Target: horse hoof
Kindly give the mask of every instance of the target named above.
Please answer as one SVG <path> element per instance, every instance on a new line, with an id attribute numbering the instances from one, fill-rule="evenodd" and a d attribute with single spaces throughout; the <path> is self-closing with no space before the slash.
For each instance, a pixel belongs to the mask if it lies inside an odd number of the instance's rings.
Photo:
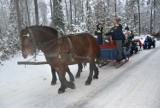
<path id="1" fill-rule="evenodd" d="M 73 83 L 75 81 L 74 78 L 69 80 L 71 81 L 69 82 Z"/>
<path id="2" fill-rule="evenodd" d="M 61 88 L 59 88 L 58 93 L 59 94 L 61 94 L 65 92 L 65 89 Z"/>
<path id="3" fill-rule="evenodd" d="M 91 85 L 91 81 L 87 81 L 86 80 L 85 85 Z"/>
<path id="4" fill-rule="evenodd" d="M 51 82 L 51 85 L 56 85 L 56 82 Z"/>
<path id="5" fill-rule="evenodd" d="M 98 77 L 99 76 L 95 75 L 94 74 L 93 79 L 98 79 Z"/>
<path id="6" fill-rule="evenodd" d="M 70 80 L 70 83 L 73 83 L 74 81 L 75 80 Z"/>
<path id="7" fill-rule="evenodd" d="M 73 89 L 77 88 L 76 87 L 74 83 L 72 83 L 70 88 Z"/>
<path id="8" fill-rule="evenodd" d="M 80 74 L 79 76 L 77 73 L 76 78 L 80 78 Z"/>

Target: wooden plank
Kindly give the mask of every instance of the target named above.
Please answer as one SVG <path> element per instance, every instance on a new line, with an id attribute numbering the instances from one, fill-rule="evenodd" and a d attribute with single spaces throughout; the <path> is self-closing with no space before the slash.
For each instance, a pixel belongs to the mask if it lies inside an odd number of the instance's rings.
<path id="1" fill-rule="evenodd" d="M 35 62 L 23 61 L 18 61 L 17 64 L 20 65 L 40 65 L 49 64 L 45 61 L 39 62 Z"/>

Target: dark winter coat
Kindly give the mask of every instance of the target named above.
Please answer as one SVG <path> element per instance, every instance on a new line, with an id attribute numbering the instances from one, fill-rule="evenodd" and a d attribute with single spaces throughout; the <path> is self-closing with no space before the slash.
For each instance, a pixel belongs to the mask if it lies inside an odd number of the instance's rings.
<path id="1" fill-rule="evenodd" d="M 112 31 L 112 39 L 115 40 L 125 40 L 125 35 L 123 33 L 122 29 L 122 25 L 120 24 L 117 26 L 112 28 L 111 33 Z"/>
<path id="2" fill-rule="evenodd" d="M 127 38 L 130 40 L 132 40 L 134 38 L 134 34 L 132 34 Z"/>
<path id="3" fill-rule="evenodd" d="M 96 37 L 97 35 L 97 40 L 100 45 L 103 44 L 103 29 L 99 30 L 101 29 L 97 29 L 95 32 Z"/>

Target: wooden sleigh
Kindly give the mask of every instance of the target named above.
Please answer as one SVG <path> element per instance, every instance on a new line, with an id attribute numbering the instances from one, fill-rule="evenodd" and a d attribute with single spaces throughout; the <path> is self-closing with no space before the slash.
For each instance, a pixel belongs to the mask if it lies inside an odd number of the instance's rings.
<path id="1" fill-rule="evenodd" d="M 130 48 L 128 49 L 125 47 L 123 47 L 123 56 L 122 54 L 123 58 L 123 59 L 120 64 L 117 64 L 116 62 L 118 59 L 118 50 L 114 44 L 110 42 L 109 43 L 101 45 L 100 44 L 100 48 L 101 56 L 100 57 L 101 61 L 105 61 L 101 63 L 99 67 L 102 67 L 108 64 L 110 63 L 108 62 L 113 62 L 116 68 L 118 68 L 124 64 L 129 60 L 130 51 L 131 49 Z"/>

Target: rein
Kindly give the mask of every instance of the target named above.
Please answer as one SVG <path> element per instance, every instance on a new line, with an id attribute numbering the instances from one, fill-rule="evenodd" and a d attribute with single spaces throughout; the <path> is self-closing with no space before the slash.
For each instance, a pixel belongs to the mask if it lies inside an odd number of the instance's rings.
<path id="1" fill-rule="evenodd" d="M 47 42 L 41 44 L 47 44 L 51 42 L 55 42 L 49 46 L 44 52 L 46 52 L 52 48 L 52 47 L 56 45 L 56 43 L 59 43 L 57 42 L 65 36 L 61 36 L 63 37 L 60 37 L 56 40 L 51 40 Z"/>
<path id="2" fill-rule="evenodd" d="M 52 47 L 56 45 L 56 43 L 61 43 L 61 39 L 64 38 L 66 38 L 68 42 L 70 55 L 72 63 L 73 61 L 74 63 L 74 58 L 81 59 L 87 61 L 85 60 L 89 61 L 92 59 L 89 57 L 84 57 L 76 55 L 74 55 L 74 51 L 72 42 L 70 38 L 69 37 L 69 36 L 62 35 L 58 33 L 58 35 L 61 35 L 57 37 L 59 38 L 56 40 L 51 40 L 47 42 L 41 44 L 47 44 L 51 42 L 55 42 L 49 46 L 44 52 L 46 52 L 52 48 Z M 61 58 L 60 49 L 58 44 L 58 51 L 59 55 L 58 53 L 58 58 Z"/>
<path id="3" fill-rule="evenodd" d="M 36 49 L 38 45 L 37 44 L 34 36 L 32 30 L 31 31 L 29 27 L 28 26 L 28 31 L 30 35 L 33 40 L 33 44 L 35 51 L 35 56 L 34 57 L 36 62 L 36 58 L 37 50 Z"/>
<path id="4" fill-rule="evenodd" d="M 45 51 L 45 52 L 49 50 L 51 47 L 55 46 L 55 45 L 58 41 L 64 37 L 62 34 L 58 33 L 58 39 L 56 40 L 54 39 L 47 42 L 41 44 L 49 44 L 51 42 L 55 42 L 53 44 L 48 47 Z M 28 26 L 28 33 L 30 34 L 33 44 L 34 48 L 37 49 L 35 48 L 39 47 L 38 43 L 36 43 L 36 40 L 32 31 Z M 35 49 L 35 55 L 37 53 Z"/>
<path id="5" fill-rule="evenodd" d="M 68 37 L 63 35 L 63 36 L 61 35 L 61 36 L 58 36 L 58 39 L 54 41 L 53 40 L 50 40 L 49 42 L 46 42 L 42 44 L 47 44 L 51 42 L 55 42 L 48 47 L 44 52 L 45 52 L 51 49 L 54 46 L 58 43 L 58 52 L 59 54 L 58 54 L 58 58 L 61 58 L 61 55 L 60 52 L 62 51 L 60 49 L 59 43 L 61 43 L 63 41 L 61 40 L 62 38 L 66 38 L 68 42 L 68 45 L 69 45 L 69 52 L 70 52 L 70 56 L 72 61 L 74 61 L 73 56 L 74 56 L 74 50 L 73 50 L 73 45 L 72 45 L 72 42 L 68 35 Z M 60 34 L 59 34 L 60 35 Z"/>

